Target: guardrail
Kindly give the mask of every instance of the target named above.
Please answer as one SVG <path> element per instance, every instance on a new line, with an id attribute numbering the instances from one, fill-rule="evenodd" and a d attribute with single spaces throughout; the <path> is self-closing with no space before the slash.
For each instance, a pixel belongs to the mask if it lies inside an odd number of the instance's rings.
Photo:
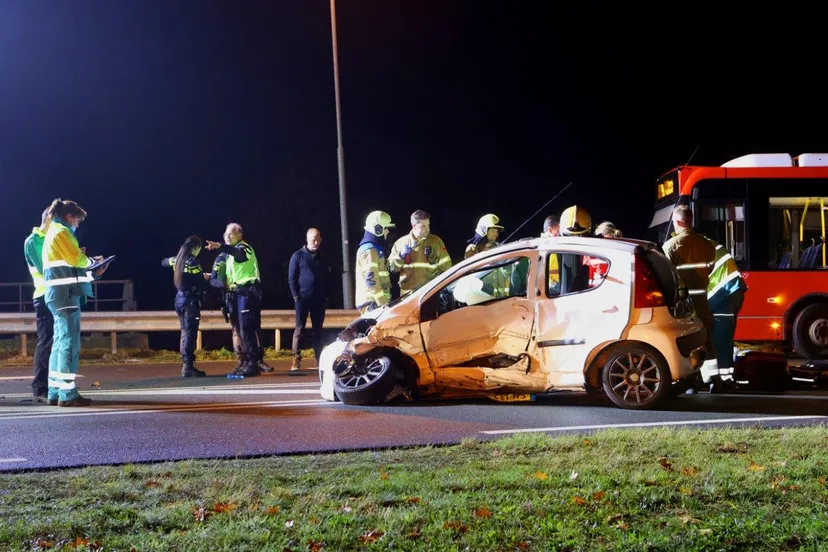
<path id="1" fill-rule="evenodd" d="M 121 303 L 121 311 L 136 311 L 136 303 L 134 295 L 134 285 L 132 280 L 97 280 L 92 282 L 94 298 L 90 298 L 88 302 L 93 311 L 99 311 L 99 305 L 103 303 Z M 5 307 L 13 306 L 17 312 L 31 311 L 32 307 L 33 282 L 0 283 L 0 294 L 3 294 L 3 288 L 17 288 L 17 301 L 0 301 L 0 309 L 5 310 Z M 123 286 L 121 297 L 101 298 L 99 291 L 99 286 L 111 287 L 116 285 Z"/>
<path id="2" fill-rule="evenodd" d="M 174 311 L 95 312 L 84 312 L 81 316 L 81 332 L 109 332 L 111 336 L 111 349 L 113 354 L 117 352 L 117 332 L 180 331 L 179 319 Z M 20 334 L 22 356 L 27 356 L 27 334 L 36 332 L 36 321 L 34 313 L 0 313 L 0 333 L 11 334 Z M 267 310 L 261 312 L 262 330 L 275 330 L 275 349 L 281 349 L 281 329 L 294 329 L 295 323 L 295 312 L 291 310 Z M 232 331 L 219 310 L 201 311 L 200 325 L 197 340 L 197 349 L 201 351 L 202 345 L 201 331 Z M 360 315 L 357 310 L 331 309 L 327 310 L 323 328 L 344 328 Z M 307 327 L 313 327 L 309 318 Z"/>

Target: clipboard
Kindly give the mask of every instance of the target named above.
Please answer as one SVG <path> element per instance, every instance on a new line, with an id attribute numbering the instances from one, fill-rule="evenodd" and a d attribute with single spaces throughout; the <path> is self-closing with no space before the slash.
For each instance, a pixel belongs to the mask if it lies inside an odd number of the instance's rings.
<path id="1" fill-rule="evenodd" d="M 94 263 L 86 268 L 87 271 L 95 271 L 110 264 L 116 257 L 114 254 L 96 263 Z"/>

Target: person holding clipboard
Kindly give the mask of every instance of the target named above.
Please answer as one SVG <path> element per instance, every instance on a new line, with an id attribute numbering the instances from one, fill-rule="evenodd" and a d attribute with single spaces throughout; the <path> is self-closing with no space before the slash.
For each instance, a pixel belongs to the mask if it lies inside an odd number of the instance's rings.
<path id="1" fill-rule="evenodd" d="M 77 388 L 76 381 L 80 351 L 80 325 L 81 307 L 93 293 L 91 282 L 101 276 L 114 257 L 105 262 L 102 257 L 89 258 L 79 246 L 74 233 L 88 214 L 75 201 L 55 199 L 49 208 L 50 223 L 44 239 L 42 255 L 44 273 L 45 301 L 54 319 L 54 333 L 48 373 L 48 404 L 62 407 L 87 406 L 91 404 L 91 399 L 81 396 Z"/>

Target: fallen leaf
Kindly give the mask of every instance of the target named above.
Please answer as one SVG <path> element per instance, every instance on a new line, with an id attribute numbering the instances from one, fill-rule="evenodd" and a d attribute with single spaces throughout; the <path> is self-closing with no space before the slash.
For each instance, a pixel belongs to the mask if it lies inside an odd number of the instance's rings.
<path id="1" fill-rule="evenodd" d="M 693 466 L 689 466 L 691 467 L 682 467 L 681 471 L 682 475 L 687 476 L 693 476 L 697 474 L 698 472 L 697 468 Z"/>
<path id="2" fill-rule="evenodd" d="M 145 487 L 147 488 L 151 488 L 160 487 L 161 483 L 156 481 L 150 480 L 149 480 L 145 482 Z"/>
<path id="3" fill-rule="evenodd" d="M 352 508 L 349 506 L 344 506 L 342 509 L 343 512 L 348 513 L 352 512 Z"/>
<path id="4" fill-rule="evenodd" d="M 725 443 L 725 444 L 717 448 L 716 451 L 722 453 L 732 453 L 747 452 L 748 448 L 747 443 L 740 443 L 735 445 L 731 443 Z"/>
<path id="5" fill-rule="evenodd" d="M 468 526 L 457 521 L 446 521 L 443 525 L 444 530 L 454 529 L 461 533 L 464 533 L 468 531 Z"/>
<path id="6" fill-rule="evenodd" d="M 585 438 L 583 441 L 583 444 L 586 446 L 591 446 L 592 444 L 591 440 Z"/>
<path id="7" fill-rule="evenodd" d="M 325 546 L 325 542 L 316 542 L 309 538 L 307 542 L 308 546 L 308 547 L 311 552 L 318 552 Z"/>
<path id="8" fill-rule="evenodd" d="M 756 472 L 760 472 L 765 470 L 766 469 L 762 466 L 757 464 L 752 460 L 751 460 L 748 466 L 748 470 Z"/>
<path id="9" fill-rule="evenodd" d="M 680 494 L 685 495 L 687 496 L 692 495 L 692 489 L 688 487 L 680 487 L 679 490 Z"/>
<path id="10" fill-rule="evenodd" d="M 81 537 L 78 537 L 68 543 L 69 546 L 76 547 L 90 547 L 90 539 Z"/>
<path id="11" fill-rule="evenodd" d="M 383 480 L 388 480 L 390 476 L 390 475 L 384 468 L 380 468 L 380 479 Z"/>
<path id="12" fill-rule="evenodd" d="M 798 485 L 791 485 L 790 488 L 791 491 L 797 491 L 801 490 L 801 487 Z"/>
<path id="13" fill-rule="evenodd" d="M 254 512 L 258 512 L 261 506 L 259 502 L 258 501 L 253 503 L 247 508 L 251 511 Z"/>
<path id="14" fill-rule="evenodd" d="M 623 519 L 623 515 L 621 514 L 614 514 L 612 515 L 607 517 L 605 521 L 608 523 L 612 523 L 617 522 Z"/>
<path id="15" fill-rule="evenodd" d="M 818 478 L 818 482 L 821 486 L 825 486 L 826 482 L 826 481 L 824 477 L 820 477 Z"/>
<path id="16" fill-rule="evenodd" d="M 660 483 L 650 480 L 645 480 L 644 485 L 647 486 L 660 486 Z"/>
<path id="17" fill-rule="evenodd" d="M 614 527 L 620 530 L 625 531 L 629 529 L 629 524 L 624 522 L 619 521 Z"/>
<path id="18" fill-rule="evenodd" d="M 268 507 L 266 511 L 266 515 L 274 515 L 279 513 L 280 511 L 280 507 L 278 506 L 270 506 L 272 507 Z"/>
<path id="19" fill-rule="evenodd" d="M 668 460 L 666 457 L 661 457 L 658 461 L 661 466 L 666 470 L 670 472 L 674 471 L 674 469 L 672 465 Z"/>
<path id="20" fill-rule="evenodd" d="M 416 504 L 420 503 L 421 499 L 418 497 L 409 497 L 407 500 L 408 503 L 412 504 Z"/>
<path id="21" fill-rule="evenodd" d="M 688 514 L 686 514 L 678 517 L 681 520 L 683 524 L 698 523 L 699 523 L 699 520 L 695 518 Z"/>
<path id="22" fill-rule="evenodd" d="M 321 521 L 318 517 L 311 517 L 308 519 L 309 523 L 317 525 L 322 522 Z"/>
<path id="23" fill-rule="evenodd" d="M 702 535 L 709 535 L 712 533 L 712 529 L 706 528 L 708 529 L 703 529 L 698 532 Z"/>
<path id="24" fill-rule="evenodd" d="M 420 530 L 416 528 L 406 535 L 406 538 L 410 540 L 414 540 L 419 539 L 421 535 Z"/>
<path id="25" fill-rule="evenodd" d="M 192 513 L 194 521 L 199 522 L 204 522 L 211 516 L 212 512 L 207 510 L 202 506 L 198 506 L 193 508 Z"/>
<path id="26" fill-rule="evenodd" d="M 572 502 L 578 505 L 582 505 L 586 504 L 586 500 L 585 499 L 577 495 L 572 498 Z"/>
<path id="27" fill-rule="evenodd" d="M 592 497 L 594 501 L 598 501 L 603 499 L 605 495 L 605 492 L 601 491 L 600 491 L 593 493 L 593 497 Z"/>
<path id="28" fill-rule="evenodd" d="M 519 550 L 524 551 L 528 551 L 530 548 L 530 542 L 528 541 L 520 541 L 515 545 Z"/>
<path id="29" fill-rule="evenodd" d="M 483 518 L 489 518 L 491 517 L 491 513 L 488 509 L 484 508 L 479 508 L 474 510 L 474 514 L 476 517 Z"/>
<path id="30" fill-rule="evenodd" d="M 100 382 L 96 381 L 91 384 L 91 387 L 99 387 L 101 386 Z"/>
<path id="31" fill-rule="evenodd" d="M 537 471 L 536 471 L 534 475 L 535 478 L 539 480 L 545 480 L 549 477 L 548 476 L 545 472 Z"/>
<path id="32" fill-rule="evenodd" d="M 382 531 L 372 530 L 360 536 L 360 542 L 367 544 L 373 543 L 380 539 L 384 534 Z"/>
<path id="33" fill-rule="evenodd" d="M 773 479 L 770 485 L 771 488 L 774 489 L 778 488 L 780 484 L 784 482 L 787 478 L 783 475 L 778 475 L 773 478 Z"/>
<path id="34" fill-rule="evenodd" d="M 237 507 L 237 503 L 217 503 L 213 506 L 212 511 L 216 513 L 227 513 L 233 511 Z"/>

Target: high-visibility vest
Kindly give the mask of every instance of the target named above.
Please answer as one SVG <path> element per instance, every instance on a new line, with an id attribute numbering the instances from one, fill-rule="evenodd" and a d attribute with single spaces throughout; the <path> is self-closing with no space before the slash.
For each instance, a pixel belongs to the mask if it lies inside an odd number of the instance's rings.
<path id="1" fill-rule="evenodd" d="M 736 263 L 725 247 L 708 238 L 710 242 L 714 244 L 716 254 L 712 269 L 709 276 L 709 280 L 707 290 L 707 296 L 709 303 L 718 293 L 723 293 L 727 296 L 731 295 L 741 290 L 746 290 L 747 288 Z"/>
<path id="2" fill-rule="evenodd" d="M 54 218 L 51 223 L 46 233 L 42 252 L 44 283 L 46 290 L 47 301 L 49 302 L 50 290 L 70 288 L 69 296 L 92 296 L 91 283 L 94 279 L 91 273 L 85 269 L 93 263 L 79 247 L 77 240 L 72 229 L 59 218 Z"/>
<path id="3" fill-rule="evenodd" d="M 252 247 L 244 241 L 240 241 L 238 245 L 245 251 L 247 258 L 244 262 L 236 262 L 232 255 L 228 254 L 226 264 L 227 284 L 230 289 L 235 289 L 243 285 L 255 283 L 260 281 L 260 274 L 256 255 Z"/>
<path id="4" fill-rule="evenodd" d="M 33 281 L 34 287 L 33 300 L 45 295 L 46 288 L 43 273 L 43 259 L 42 255 L 45 236 L 46 234 L 38 227 L 33 227 L 31 235 L 24 241 L 24 255 Z"/>

